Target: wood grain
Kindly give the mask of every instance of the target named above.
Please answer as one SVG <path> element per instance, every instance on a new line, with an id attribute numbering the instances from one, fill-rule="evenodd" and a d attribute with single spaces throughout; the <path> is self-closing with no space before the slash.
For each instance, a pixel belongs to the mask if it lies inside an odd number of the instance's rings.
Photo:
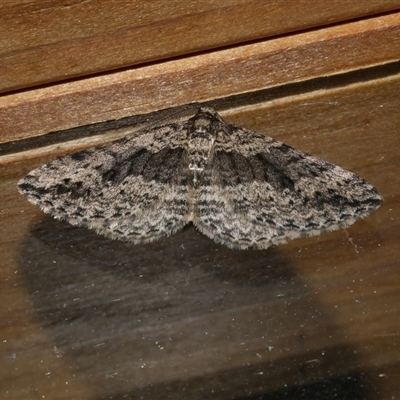
<path id="1" fill-rule="evenodd" d="M 199 55 L 116 73 L 5 96 L 0 99 L 1 143 L 40 135 L 53 131 L 140 114 L 195 101 L 204 101 L 251 92 L 262 89 L 365 68 L 398 60 L 400 52 L 400 13 L 398 13 L 285 37 Z"/>
<path id="2" fill-rule="evenodd" d="M 41 2 L 11 1 L 0 3 L 0 38 L 1 90 L 6 91 L 52 82 L 56 84 L 0 96 L 0 141 L 9 154 L 0 157 L 0 344 L 0 399 L 30 399 L 45 398 L 94 400 L 106 397 L 140 399 L 241 399 L 258 396 L 305 398 L 310 384 L 331 389 L 319 398 L 340 398 L 340 389 L 345 385 L 344 399 L 352 392 L 361 398 L 385 400 L 399 394 L 400 238 L 400 113 L 400 14 L 397 0 L 313 2 L 256 1 L 245 0 L 178 2 L 46 0 Z M 150 245 L 136 246 L 111 241 L 44 216 L 16 191 L 16 182 L 31 169 L 57 157 L 114 138 L 115 132 L 96 136 L 84 135 L 75 141 L 76 131 L 47 133 L 98 122 L 106 130 L 117 119 L 194 101 L 212 102 L 228 121 L 266 134 L 361 175 L 378 188 L 385 200 L 380 210 L 347 229 L 297 241 L 265 251 L 234 251 L 215 244 L 192 228 Z M 105 70 L 107 74 L 89 77 Z"/>
<path id="3" fill-rule="evenodd" d="M 398 322 L 400 318 L 400 274 L 398 264 L 400 253 L 400 160 L 398 156 L 400 116 L 400 75 L 363 81 L 361 73 L 359 83 L 306 92 L 226 112 L 226 118 L 239 125 L 259 130 L 310 153 L 323 157 L 364 177 L 380 190 L 385 199 L 383 206 L 369 217 L 346 229 L 311 238 L 303 239 L 266 251 L 234 251 L 218 245 L 191 229 L 150 245 L 134 246 L 107 240 L 83 229 L 78 229 L 46 217 L 17 193 L 15 185 L 18 179 L 30 169 L 64 153 L 63 147 L 31 158 L 19 158 L 1 164 L 0 252 L 3 258 L 0 273 L 0 333 L 2 348 L 0 355 L 0 398 L 30 398 L 93 399 L 105 397 L 166 399 L 200 399 L 243 398 L 297 387 L 304 392 L 308 384 L 343 378 L 350 385 L 349 392 L 380 400 L 396 396 L 400 389 L 397 375 L 400 356 L 398 342 Z M 337 394 L 338 386 L 333 386 L 332 392 Z"/>
<path id="4" fill-rule="evenodd" d="M 282 0 L 264 1 L 237 0 L 219 1 L 204 0 L 192 2 L 176 1 L 114 1 L 49 0 L 34 2 L 2 2 L 0 6 L 0 61 L 1 69 L 0 92 L 24 88 L 132 66 L 150 62 L 264 38 L 293 31 L 316 27 L 394 10 L 400 8 L 397 0 L 375 0 L 371 2 L 355 2 L 351 0 L 338 0 L 329 3 L 309 0 L 287 1 Z"/>

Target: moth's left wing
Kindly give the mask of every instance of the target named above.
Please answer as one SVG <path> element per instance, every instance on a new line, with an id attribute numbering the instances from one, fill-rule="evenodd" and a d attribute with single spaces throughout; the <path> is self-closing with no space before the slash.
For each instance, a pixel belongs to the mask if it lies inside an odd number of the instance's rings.
<path id="1" fill-rule="evenodd" d="M 200 231 L 209 237 L 232 248 L 244 249 L 250 247 L 263 249 L 299 237 L 315 235 L 349 225 L 376 209 L 382 203 L 382 198 L 374 187 L 356 175 L 321 159 L 310 156 L 273 139 L 249 130 L 226 124 L 215 145 L 213 156 L 204 172 L 203 184 L 199 191 L 198 210 L 194 223 Z"/>

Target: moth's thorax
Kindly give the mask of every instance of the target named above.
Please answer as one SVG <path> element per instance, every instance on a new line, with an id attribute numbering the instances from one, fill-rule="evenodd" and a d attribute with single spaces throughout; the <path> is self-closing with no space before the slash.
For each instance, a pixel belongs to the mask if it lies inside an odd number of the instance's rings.
<path id="1" fill-rule="evenodd" d="M 189 121 L 188 134 L 188 167 L 193 173 L 193 178 L 196 182 L 197 177 L 204 169 L 211 154 L 215 139 L 215 129 L 213 129 L 213 120 L 207 116 L 207 113 L 199 113 Z"/>

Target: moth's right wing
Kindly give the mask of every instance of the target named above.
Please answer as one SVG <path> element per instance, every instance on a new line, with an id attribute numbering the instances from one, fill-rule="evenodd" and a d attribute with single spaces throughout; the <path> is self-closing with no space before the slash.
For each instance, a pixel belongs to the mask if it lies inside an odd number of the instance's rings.
<path id="1" fill-rule="evenodd" d="M 139 134 L 131 135 L 111 143 L 76 153 L 49 163 L 32 171 L 18 183 L 19 191 L 27 197 L 29 201 L 58 219 L 65 220 L 74 225 L 90 228 L 110 238 L 138 243 L 149 242 L 178 231 L 188 222 L 189 215 L 186 131 L 184 123 L 172 123 L 148 129 Z"/>

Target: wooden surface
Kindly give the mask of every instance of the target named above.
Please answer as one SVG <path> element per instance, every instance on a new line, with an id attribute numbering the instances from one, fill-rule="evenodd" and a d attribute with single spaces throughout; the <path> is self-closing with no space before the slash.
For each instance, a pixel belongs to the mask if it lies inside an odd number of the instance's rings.
<path id="1" fill-rule="evenodd" d="M 0 251 L 3 257 L 0 275 L 0 399 L 62 399 L 144 398 L 149 399 L 242 399 L 263 394 L 275 399 L 299 398 L 309 391 L 309 399 L 318 387 L 324 399 L 395 399 L 399 392 L 400 328 L 400 160 L 398 151 L 400 144 L 400 73 L 357 73 L 359 80 L 348 82 L 348 75 L 326 78 L 302 87 L 301 94 L 265 90 L 250 107 L 225 109 L 226 119 L 239 125 L 261 131 L 298 148 L 331 161 L 362 176 L 377 187 L 385 199 L 383 206 L 369 217 L 346 229 L 313 238 L 303 239 L 265 251 L 234 251 L 215 244 L 191 228 L 153 244 L 137 246 L 107 240 L 83 229 L 74 228 L 45 216 L 16 192 L 16 181 L 32 168 L 65 153 L 66 149 L 53 147 L 48 151 L 1 157 L 1 176 Z"/>
<path id="2" fill-rule="evenodd" d="M 0 120 L 2 124 L 0 141 L 5 142 L 37 136 L 53 131 L 145 113 L 196 101 L 205 101 L 247 93 L 259 90 L 372 67 L 398 61 L 400 57 L 400 12 L 387 15 L 284 37 L 198 55 L 115 73 L 0 97 Z"/>
<path id="3" fill-rule="evenodd" d="M 123 68 L 150 62 L 238 44 L 296 31 L 319 27 L 400 9 L 398 0 L 376 0 L 369 2 L 355 2 L 351 0 L 338 0 L 327 2 L 305 0 L 289 1 L 280 0 L 258 1 L 244 0 L 163 1 L 100 0 L 92 1 L 68 0 L 49 0 L 32 2 L 6 1 L 0 3 L 0 61 L 1 69 L 0 92 L 5 92 Z"/>
<path id="4" fill-rule="evenodd" d="M 307 1 L 222 1 L 170 2 L 45 0 L 0 3 L 0 92 L 0 194 L 0 399 L 203 399 L 297 399 L 384 400 L 398 397 L 400 366 L 400 173 L 400 113 L 400 16 L 398 0 L 313 2 Z M 355 172 L 376 186 L 385 199 L 383 206 L 371 216 L 346 229 L 263 251 L 234 251 L 218 245 L 190 228 L 153 244 L 137 246 L 111 241 L 45 216 L 17 193 L 16 182 L 33 168 L 64 154 L 115 138 L 121 132 L 111 132 L 117 118 L 130 117 L 124 122 L 143 124 L 147 116 L 132 116 L 195 101 L 211 103 L 230 122 L 261 132 Z"/>

